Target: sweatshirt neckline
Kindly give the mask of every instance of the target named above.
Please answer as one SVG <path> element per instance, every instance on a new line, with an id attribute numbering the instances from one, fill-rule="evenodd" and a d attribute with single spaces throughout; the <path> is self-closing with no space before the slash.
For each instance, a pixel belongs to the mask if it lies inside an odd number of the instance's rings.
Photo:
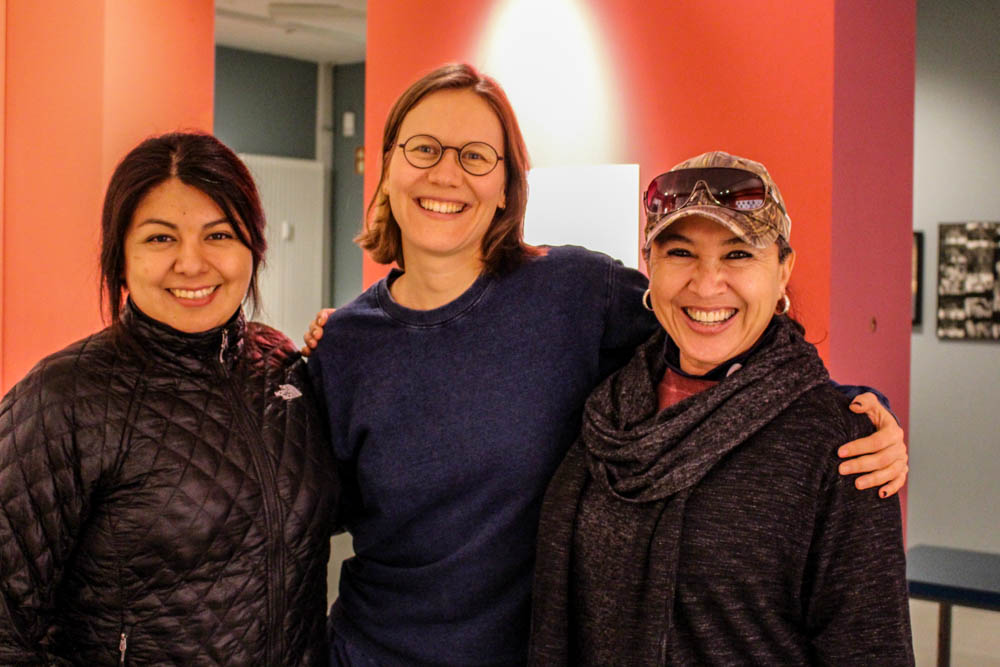
<path id="1" fill-rule="evenodd" d="M 431 327 L 440 326 L 462 315 L 476 305 L 493 282 L 493 278 L 485 272 L 481 273 L 467 290 L 450 302 L 434 309 L 426 310 L 411 309 L 401 305 L 393 299 L 390 290 L 392 283 L 402 275 L 403 271 L 394 267 L 387 276 L 377 283 L 376 295 L 380 308 L 392 318 L 408 326 L 421 327 Z"/>

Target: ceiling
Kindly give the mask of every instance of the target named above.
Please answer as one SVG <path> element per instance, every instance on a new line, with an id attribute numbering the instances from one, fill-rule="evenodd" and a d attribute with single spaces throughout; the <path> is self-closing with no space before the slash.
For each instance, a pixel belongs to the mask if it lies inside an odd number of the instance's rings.
<path id="1" fill-rule="evenodd" d="M 317 62 L 348 63 L 365 61 L 366 33 L 366 0 L 313 0 L 306 2 L 281 2 L 265 0 L 215 0 L 215 29 L 216 43 L 225 46 L 280 55 Z"/>

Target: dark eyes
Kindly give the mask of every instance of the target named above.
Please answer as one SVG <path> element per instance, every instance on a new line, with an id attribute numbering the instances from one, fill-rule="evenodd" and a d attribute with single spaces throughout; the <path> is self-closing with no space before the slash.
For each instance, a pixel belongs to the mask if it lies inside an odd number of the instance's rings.
<path id="1" fill-rule="evenodd" d="M 665 255 L 671 257 L 684 258 L 695 257 L 689 249 L 682 247 L 674 247 L 666 250 Z M 744 250 L 731 250 L 723 256 L 724 259 L 735 260 L 752 258 L 754 256 L 751 253 Z"/>
<path id="2" fill-rule="evenodd" d="M 228 231 L 213 231 L 204 238 L 210 241 L 218 241 L 236 239 L 235 233 Z M 176 238 L 170 234 L 162 233 L 157 233 L 146 238 L 146 242 L 156 244 L 173 242 Z"/>

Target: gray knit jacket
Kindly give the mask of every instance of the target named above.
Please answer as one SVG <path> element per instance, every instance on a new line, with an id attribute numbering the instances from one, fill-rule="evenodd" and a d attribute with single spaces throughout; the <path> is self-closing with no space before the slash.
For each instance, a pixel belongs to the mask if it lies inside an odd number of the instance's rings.
<path id="1" fill-rule="evenodd" d="M 872 432 L 869 420 L 848 410 L 846 398 L 829 385 L 821 360 L 788 319 L 777 317 L 773 334 L 737 372 L 713 387 L 660 411 L 655 390 L 665 368 L 662 331 L 641 347 L 628 365 L 598 388 L 588 401 L 582 434 L 551 483 L 544 502 L 538 542 L 530 663 L 538 665 L 866 664 L 913 665 L 898 499 L 880 500 L 874 490 L 859 491 L 837 471 L 837 446 Z"/>

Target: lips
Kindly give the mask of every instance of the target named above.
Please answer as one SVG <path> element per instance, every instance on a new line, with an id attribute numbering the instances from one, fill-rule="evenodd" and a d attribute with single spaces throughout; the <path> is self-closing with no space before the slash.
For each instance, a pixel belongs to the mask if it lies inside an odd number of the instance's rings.
<path id="1" fill-rule="evenodd" d="M 176 288 L 167 288 L 176 298 L 193 300 L 205 298 L 213 293 L 218 287 L 218 285 L 193 290 Z"/>
<path id="2" fill-rule="evenodd" d="M 729 320 L 737 313 L 737 309 L 731 308 L 727 308 L 707 310 L 686 307 L 682 309 L 687 316 L 692 320 L 700 324 L 710 326 L 719 325 Z"/>
<path id="3" fill-rule="evenodd" d="M 438 213 L 452 214 L 461 212 L 466 206 L 466 204 L 459 202 L 438 200 L 426 198 L 418 198 L 418 204 L 423 209 Z"/>

